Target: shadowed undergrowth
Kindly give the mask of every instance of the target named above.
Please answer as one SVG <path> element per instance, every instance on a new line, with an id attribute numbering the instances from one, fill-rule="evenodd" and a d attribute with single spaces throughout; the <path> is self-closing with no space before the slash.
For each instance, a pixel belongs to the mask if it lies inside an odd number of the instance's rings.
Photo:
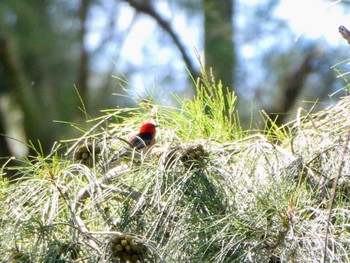
<path id="1" fill-rule="evenodd" d="M 23 161 L 23 166 L 5 169 L 17 169 L 21 179 L 10 182 L 3 177 L 1 181 L 0 211 L 0 258 L 5 262 L 311 262 L 323 260 L 325 251 L 329 262 L 349 262 L 350 241 L 349 178 L 350 173 L 348 147 L 344 142 L 349 128 L 350 98 L 344 98 L 336 106 L 317 113 L 298 116 L 294 122 L 284 127 L 276 127 L 266 132 L 242 131 L 235 110 L 236 97 L 232 93 L 224 99 L 221 84 L 204 74 L 202 80 L 197 82 L 197 95 L 191 100 L 179 100 L 180 108 L 162 106 L 154 102 L 142 103 L 139 108 L 110 110 L 103 111 L 103 116 L 92 121 L 94 126 L 79 138 L 59 144 L 48 157 L 39 153 Z M 126 144 L 118 138 L 127 138 L 132 132 L 137 131 L 140 124 L 151 119 L 159 124 L 158 143 L 150 153 L 113 164 L 108 161 Z M 337 191 L 331 211 L 329 208 L 333 186 L 340 164 L 343 168 L 336 186 Z M 331 213 L 327 243 L 325 236 L 329 212 Z M 67 147 L 67 155 L 58 155 L 58 148 Z"/>

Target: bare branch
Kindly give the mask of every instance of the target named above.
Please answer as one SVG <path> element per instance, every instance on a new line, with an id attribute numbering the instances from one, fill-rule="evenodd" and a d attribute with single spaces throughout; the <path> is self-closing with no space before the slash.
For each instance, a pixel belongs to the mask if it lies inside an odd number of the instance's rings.
<path id="1" fill-rule="evenodd" d="M 328 218 L 326 224 L 326 232 L 325 236 L 324 249 L 323 262 L 326 263 L 327 261 L 327 253 L 328 241 L 330 222 L 331 220 L 333 207 L 336 195 L 337 187 L 344 165 L 344 159 L 347 153 L 350 137 L 350 131 L 348 131 L 347 136 L 344 143 L 343 148 L 342 154 L 341 154 L 339 162 L 337 174 L 335 176 L 333 183 L 332 192 L 328 214 Z"/>
<path id="2" fill-rule="evenodd" d="M 147 1 L 127 0 L 123 0 L 128 3 L 134 8 L 138 11 L 147 14 L 156 20 L 163 30 L 165 30 L 170 36 L 179 50 L 188 69 L 194 78 L 198 77 L 200 75 L 199 73 L 195 68 L 189 56 L 186 51 L 185 47 L 184 46 L 169 23 L 159 15 L 153 7 Z"/>

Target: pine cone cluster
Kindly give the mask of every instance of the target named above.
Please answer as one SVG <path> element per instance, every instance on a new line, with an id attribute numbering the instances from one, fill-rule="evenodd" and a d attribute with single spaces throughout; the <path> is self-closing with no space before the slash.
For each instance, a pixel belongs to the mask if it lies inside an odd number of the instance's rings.
<path id="1" fill-rule="evenodd" d="M 140 242 L 135 240 L 132 236 L 128 235 L 116 235 L 110 242 L 112 251 L 115 256 L 127 262 L 134 263 L 140 263 L 144 261 L 142 261 L 142 257 L 144 254 L 145 250 L 145 246 Z"/>
<path id="2" fill-rule="evenodd" d="M 94 163 L 95 162 L 96 162 L 98 154 L 101 152 L 101 148 L 94 142 L 85 142 L 77 147 L 74 153 L 74 160 L 78 161 L 83 164 L 89 167 L 92 167 Z"/>
<path id="3" fill-rule="evenodd" d="M 199 168 L 203 166 L 205 158 L 208 154 L 204 149 L 202 144 L 193 144 L 189 145 L 185 145 L 177 146 L 173 148 L 168 152 L 166 156 L 165 163 L 167 168 L 170 168 L 176 164 L 178 160 L 186 167 L 184 168 L 190 169 Z"/>

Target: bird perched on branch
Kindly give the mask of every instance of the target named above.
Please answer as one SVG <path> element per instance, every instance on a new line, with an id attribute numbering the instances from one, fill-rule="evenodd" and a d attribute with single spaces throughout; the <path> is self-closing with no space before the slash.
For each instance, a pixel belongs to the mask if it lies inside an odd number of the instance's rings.
<path id="1" fill-rule="evenodd" d="M 141 126 L 139 133 L 133 136 L 128 140 L 128 141 L 121 139 L 129 145 L 122 150 L 116 153 L 114 157 L 112 158 L 110 162 L 111 162 L 115 161 L 124 157 L 131 156 L 136 153 L 138 154 L 145 153 L 150 150 L 150 149 L 156 142 L 156 127 L 158 127 L 158 125 L 156 125 L 150 122 L 147 122 Z"/>

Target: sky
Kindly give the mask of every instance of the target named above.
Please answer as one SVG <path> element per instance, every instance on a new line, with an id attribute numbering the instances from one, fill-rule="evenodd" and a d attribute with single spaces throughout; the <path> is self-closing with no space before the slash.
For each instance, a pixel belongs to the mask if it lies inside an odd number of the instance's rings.
<path id="1" fill-rule="evenodd" d="M 287 20 L 291 29 L 295 32 L 297 36 L 295 40 L 297 41 L 299 37 L 305 37 L 318 39 L 319 38 L 323 38 L 331 45 L 337 45 L 343 41 L 338 31 L 338 26 L 343 25 L 350 28 L 350 16 L 344 13 L 344 6 L 338 1 L 314 0 L 299 1 L 291 0 L 282 0 L 276 12 L 281 17 Z"/>
<path id="2" fill-rule="evenodd" d="M 153 19 L 146 15 L 139 15 L 135 17 L 135 11 L 126 3 L 120 1 L 115 15 L 118 19 L 118 29 L 125 30 L 122 48 L 113 40 L 104 51 L 104 59 L 96 60 L 94 66 L 101 69 L 107 65 L 106 61 L 113 62 L 115 66 L 116 72 L 125 73 L 124 69 L 129 64 L 133 64 L 139 74 L 133 74 L 133 79 L 129 79 L 131 86 L 150 88 L 159 84 L 157 78 L 167 70 L 177 72 L 176 83 L 169 83 L 169 87 L 173 86 L 172 92 L 176 88 L 178 92 L 182 92 L 186 87 L 188 75 L 180 55 L 175 52 L 174 46 L 169 37 L 165 37 L 166 43 L 162 42 L 165 34 L 163 30 L 157 30 L 158 25 Z M 302 1 L 290 0 L 281 0 L 274 14 L 286 21 L 290 28 L 294 33 L 295 39 L 285 40 L 289 43 L 295 41 L 296 45 L 304 38 L 311 39 L 325 40 L 330 45 L 347 47 L 347 43 L 338 32 L 338 26 L 343 25 L 350 29 L 350 15 L 340 0 L 306 0 Z M 192 17 L 186 16 L 172 8 L 168 1 L 157 1 L 157 9 L 172 25 L 194 61 L 196 60 L 194 48 L 201 53 L 203 48 L 202 37 L 202 30 L 195 30 L 202 28 L 203 18 L 197 14 Z M 108 23 L 108 19 L 102 14 L 96 12 L 92 22 L 90 33 L 87 38 L 87 42 L 91 48 L 97 47 L 102 38 L 101 33 Z M 253 43 L 240 47 L 239 53 L 244 57 L 254 59 L 259 51 Z M 261 4 L 262 0 L 237 0 L 236 4 L 252 5 Z M 244 9 L 237 8 L 238 16 L 245 17 Z M 114 54 L 122 54 L 122 58 L 117 58 Z M 149 56 L 158 58 L 150 62 Z M 111 6 L 111 11 L 115 7 Z"/>
<path id="3" fill-rule="evenodd" d="M 345 9 L 340 0 L 306 0 L 302 1 L 290 0 L 281 0 L 275 14 L 287 21 L 291 29 L 295 32 L 297 41 L 298 37 L 317 38 L 325 38 L 330 45 L 337 45 L 342 41 L 338 32 L 338 26 L 343 25 L 350 28 L 350 14 L 345 14 Z M 130 57 L 133 61 L 142 63 L 136 51 L 142 49 L 142 45 L 145 41 L 145 39 L 149 38 L 157 25 L 150 19 L 143 19 L 141 23 L 134 23 L 132 30 L 126 40 L 124 50 Z M 198 31 L 194 31 L 188 23 L 190 21 L 185 21 L 182 16 L 178 16 L 172 13 L 168 6 L 161 1 L 157 8 L 161 10 L 162 15 L 167 19 L 171 20 L 177 32 L 181 32 L 181 38 L 186 40 L 189 45 L 198 45 L 200 36 Z M 97 13 L 93 21 L 93 26 L 94 30 L 90 31 L 88 38 L 88 43 L 91 48 L 97 45 L 101 38 L 101 28 L 108 22 L 104 15 Z M 120 21 L 124 21 L 118 25 L 127 29 L 134 16 L 134 11 L 130 9 L 129 5 L 125 4 L 120 6 L 122 8 L 118 14 Z M 246 5 L 255 5 L 262 1 L 256 0 L 237 0 L 242 2 Z"/>
<path id="4" fill-rule="evenodd" d="M 350 14 L 345 14 L 345 9 L 340 0 L 306 0 L 302 1 L 288 0 L 282 0 L 275 12 L 276 16 L 285 19 L 295 34 L 295 41 L 299 41 L 299 38 L 318 39 L 324 38 L 330 45 L 338 45 L 343 41 L 338 31 L 338 26 L 343 25 L 350 28 Z M 140 19 L 133 21 L 134 16 L 134 12 L 128 4 L 118 6 L 122 9 L 118 12 L 119 21 L 123 22 L 117 25 L 127 30 L 131 22 L 134 22 L 126 37 L 123 48 L 122 53 L 127 55 L 128 59 L 136 64 L 142 64 L 142 54 L 139 52 L 144 52 L 143 47 L 154 33 L 157 25 L 153 20 L 146 16 L 143 17 L 147 19 Z M 161 1 L 157 7 L 165 18 L 171 20 L 174 28 L 181 35 L 181 39 L 185 40 L 184 42 L 192 51 L 194 47 L 200 50 L 201 36 L 200 31 L 194 29 L 196 25 L 191 25 L 189 20 L 186 21 L 183 16 L 175 14 L 169 10 L 169 6 Z M 90 47 L 98 46 L 98 43 L 101 39 L 101 32 L 104 25 L 108 22 L 104 15 L 97 13 L 93 21 L 93 30 L 91 30 L 87 40 Z M 260 2 L 259 0 L 237 0 L 242 2 L 246 5 L 254 5 Z M 110 54 L 114 53 L 116 46 L 111 45 L 109 49 Z M 168 55 L 165 51 L 162 57 L 166 59 Z M 198 20 L 201 18 L 197 16 L 192 20 Z M 162 52 L 162 50 L 157 51 Z"/>

